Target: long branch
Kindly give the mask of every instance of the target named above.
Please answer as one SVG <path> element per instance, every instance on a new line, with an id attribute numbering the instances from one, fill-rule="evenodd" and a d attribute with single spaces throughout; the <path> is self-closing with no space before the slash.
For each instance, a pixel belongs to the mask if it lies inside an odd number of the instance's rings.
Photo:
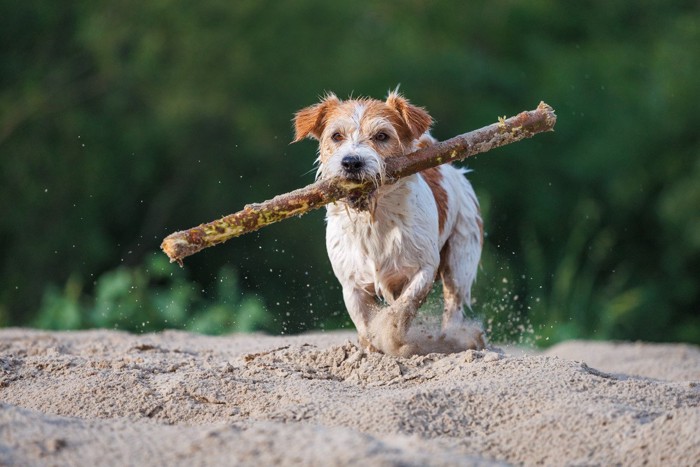
<path id="1" fill-rule="evenodd" d="M 230 239 L 293 216 L 298 216 L 351 195 L 356 196 L 367 195 L 374 187 L 373 182 L 353 182 L 340 178 L 323 180 L 263 202 L 246 205 L 243 210 L 209 223 L 186 230 L 173 233 L 164 239 L 161 246 L 172 262 L 176 261 L 181 265 L 184 258 L 207 248 L 224 242 Z M 396 180 L 432 167 L 459 160 L 528 138 L 545 131 L 552 131 L 556 121 L 555 111 L 542 101 L 535 110 L 523 112 L 509 119 L 499 118 L 498 122 L 474 131 L 465 133 L 406 155 L 393 156 L 386 160 L 386 184 Z"/>

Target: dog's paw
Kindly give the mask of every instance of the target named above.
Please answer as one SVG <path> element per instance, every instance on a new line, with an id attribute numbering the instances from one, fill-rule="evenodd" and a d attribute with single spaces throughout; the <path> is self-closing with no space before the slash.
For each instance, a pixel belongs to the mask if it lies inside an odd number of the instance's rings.
<path id="1" fill-rule="evenodd" d="M 386 308 L 375 315 L 369 325 L 368 336 L 371 345 L 379 351 L 388 355 L 401 356 L 411 356 L 414 350 L 412 346 L 407 343 L 405 339 L 405 334 L 402 330 L 400 319 L 400 314 L 390 308 Z"/>
<path id="2" fill-rule="evenodd" d="M 359 345 L 361 349 L 367 352 L 372 353 L 378 353 L 381 351 L 373 345 L 371 340 L 369 336 L 359 335 L 358 338 Z"/>

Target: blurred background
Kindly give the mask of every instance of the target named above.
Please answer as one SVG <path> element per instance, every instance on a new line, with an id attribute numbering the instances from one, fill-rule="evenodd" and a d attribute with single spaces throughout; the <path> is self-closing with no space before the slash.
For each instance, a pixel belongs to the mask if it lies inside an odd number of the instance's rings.
<path id="1" fill-rule="evenodd" d="M 158 248 L 163 237 L 312 182 L 316 146 L 311 140 L 292 145 L 291 115 L 329 90 L 342 97 L 366 95 L 380 98 L 397 85 L 412 102 L 427 108 L 436 120 L 433 134 L 441 140 L 535 107 L 543 99 L 557 110 L 556 131 L 464 161 L 481 202 L 487 237 L 472 315 L 482 319 L 494 340 L 545 345 L 569 338 L 700 342 L 700 29 L 698 1 L 476 1 L 330 2 L 326 0 L 268 1 L 82 1 L 0 0 L 0 325 L 66 329 L 102 327 L 142 332 L 171 328 L 210 333 L 262 330 L 274 334 L 351 327 L 325 251 L 323 211 L 283 222 L 187 258 L 184 269 L 169 264 Z M 436 293 L 425 308 L 437 312 L 440 301 Z"/>

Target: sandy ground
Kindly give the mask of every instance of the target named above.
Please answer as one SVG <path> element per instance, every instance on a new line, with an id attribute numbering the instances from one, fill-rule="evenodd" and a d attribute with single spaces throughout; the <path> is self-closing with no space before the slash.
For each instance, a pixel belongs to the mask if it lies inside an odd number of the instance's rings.
<path id="1" fill-rule="evenodd" d="M 108 331 L 51 333 L 24 329 L 0 329 L 0 465 L 501 465 L 505 464 L 584 465 L 700 465 L 700 349 L 694 346 L 617 343 L 566 342 L 542 353 L 514 349 L 464 352 L 450 355 L 431 355 L 403 359 L 359 352 L 352 333 L 328 333 L 289 337 L 245 336 L 210 337 L 177 332 L 137 335 Z"/>

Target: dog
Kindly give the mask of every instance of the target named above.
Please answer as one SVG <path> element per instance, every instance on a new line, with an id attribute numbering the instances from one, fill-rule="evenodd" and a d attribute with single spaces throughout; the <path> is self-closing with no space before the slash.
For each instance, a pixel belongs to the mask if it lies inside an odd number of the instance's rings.
<path id="1" fill-rule="evenodd" d="M 360 345 L 367 350 L 402 356 L 439 351 L 445 347 L 450 329 L 464 329 L 457 350 L 485 347 L 485 338 L 480 329 L 467 329 L 463 312 L 464 305 L 471 306 L 471 288 L 477 274 L 483 243 L 483 224 L 476 195 L 463 170 L 446 164 L 385 184 L 385 158 L 396 155 L 407 154 L 437 142 L 429 133 L 433 120 L 425 109 L 412 104 L 396 90 L 389 92 L 385 101 L 369 98 L 340 99 L 333 93 L 327 94 L 316 104 L 298 111 L 294 117 L 295 143 L 309 137 L 318 141 L 317 178 L 341 177 L 353 181 L 374 180 L 376 188 L 368 198 L 349 198 L 327 205 L 326 226 L 326 246 L 334 273 L 341 285 L 346 308 L 357 330 Z M 410 326 L 439 275 L 442 282 L 444 301 L 441 335 L 426 340 L 434 339 L 431 346 L 409 337 Z"/>

